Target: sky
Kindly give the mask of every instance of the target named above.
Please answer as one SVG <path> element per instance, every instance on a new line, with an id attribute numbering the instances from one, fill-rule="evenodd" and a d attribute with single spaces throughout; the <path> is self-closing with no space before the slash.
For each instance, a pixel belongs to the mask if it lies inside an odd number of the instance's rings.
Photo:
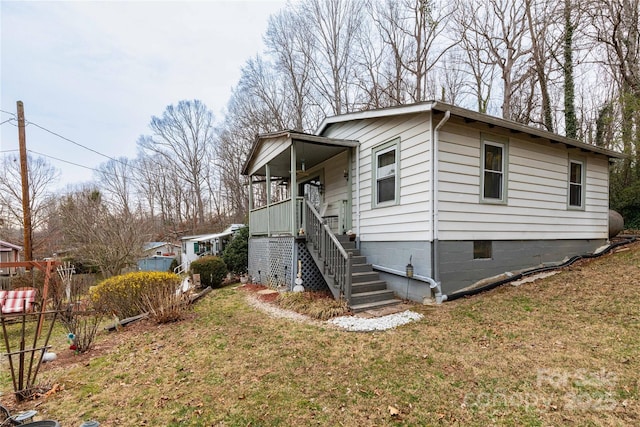
<path id="1" fill-rule="evenodd" d="M 152 116 L 161 116 L 167 106 L 185 100 L 200 99 L 212 111 L 218 121 L 223 119 L 225 107 L 240 76 L 241 69 L 247 60 L 264 51 L 263 38 L 270 17 L 287 4 L 282 0 L 121 1 L 0 1 L 0 149 L 0 155 L 18 155 L 18 131 L 15 118 L 17 100 L 24 102 L 26 144 L 33 156 L 46 155 L 49 162 L 62 172 L 56 188 L 93 180 L 95 168 L 109 159 L 95 152 L 114 158 L 122 157 L 135 158 L 138 137 L 150 134 L 149 124 Z"/>

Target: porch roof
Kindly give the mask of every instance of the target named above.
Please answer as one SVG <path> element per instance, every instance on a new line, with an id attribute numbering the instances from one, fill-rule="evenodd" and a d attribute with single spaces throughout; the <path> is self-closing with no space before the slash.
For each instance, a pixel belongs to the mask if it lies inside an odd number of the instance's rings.
<path id="1" fill-rule="evenodd" d="M 9 252 L 13 250 L 20 251 L 22 250 L 22 247 L 10 243 L 5 241 L 0 240 L 0 251 L 7 252 Z"/>
<path id="2" fill-rule="evenodd" d="M 306 168 L 310 168 L 336 155 L 345 149 L 358 146 L 358 141 L 324 137 L 291 130 L 285 130 L 277 132 L 258 135 L 244 164 L 242 174 L 251 176 L 255 175 L 266 176 L 266 166 L 268 162 L 272 176 L 287 177 L 291 175 L 291 152 L 290 147 L 296 143 L 296 148 L 299 168 L 303 160 Z"/>

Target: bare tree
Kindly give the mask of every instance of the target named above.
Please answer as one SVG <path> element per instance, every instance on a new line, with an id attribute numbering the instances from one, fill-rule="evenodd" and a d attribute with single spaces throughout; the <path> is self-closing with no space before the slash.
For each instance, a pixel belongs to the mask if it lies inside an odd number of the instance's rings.
<path id="1" fill-rule="evenodd" d="M 276 113 L 285 114 L 289 117 L 280 121 L 290 123 L 290 128 L 300 131 L 306 130 L 307 110 L 313 108 L 313 101 L 311 91 L 311 55 L 307 54 L 311 51 L 312 41 L 310 32 L 299 30 L 304 27 L 304 23 L 299 13 L 295 9 L 284 8 L 276 15 L 270 16 L 269 25 L 265 37 L 265 41 L 270 53 L 274 59 L 274 68 L 279 74 L 282 85 L 284 89 L 282 94 L 285 101 L 282 110 Z"/>
<path id="2" fill-rule="evenodd" d="M 133 178 L 133 174 L 132 161 L 125 157 L 120 157 L 109 161 L 100 165 L 96 173 L 98 182 L 102 190 L 104 195 L 108 197 L 112 204 L 121 212 L 129 212 L 132 206 Z"/>
<path id="3" fill-rule="evenodd" d="M 44 230 L 48 220 L 48 207 L 53 203 L 55 196 L 51 188 L 58 179 L 60 172 L 43 157 L 35 157 L 28 153 L 27 160 L 29 191 L 29 209 L 31 213 L 31 225 L 34 232 L 32 236 L 32 245 L 35 255 L 42 255 L 44 247 L 48 246 L 44 235 L 36 232 Z M 5 226 L 22 228 L 24 223 L 22 200 L 22 182 L 20 164 L 16 157 L 11 155 L 5 155 L 2 160 L 2 166 L 0 170 L 0 203 L 6 211 L 3 217 L 7 223 Z"/>
<path id="4" fill-rule="evenodd" d="M 525 16 L 525 10 L 520 3 L 514 0 L 488 0 L 484 2 L 477 0 L 459 0 L 456 9 L 456 18 L 460 27 L 464 32 L 468 46 L 474 50 L 483 52 L 486 56 L 488 64 L 498 69 L 502 82 L 502 116 L 507 119 L 512 118 L 512 97 L 528 77 L 525 72 L 527 68 L 523 65 L 528 61 L 530 50 L 526 37 L 528 33 Z"/>
<path id="5" fill-rule="evenodd" d="M 559 12 L 557 2 L 548 0 L 537 1 L 529 0 L 525 0 L 525 13 L 531 45 L 531 58 L 535 72 L 538 89 L 540 94 L 542 122 L 547 131 L 554 132 L 554 121 L 550 95 L 549 90 L 549 83 L 551 78 L 553 58 L 557 56 L 555 53 L 559 48 L 559 44 L 560 40 L 552 37 L 553 27 L 557 20 L 556 16 Z"/>
<path id="6" fill-rule="evenodd" d="M 337 115 L 348 112 L 353 110 L 354 95 L 355 86 L 352 82 L 352 76 L 357 73 L 357 63 L 354 51 L 357 45 L 357 39 L 364 16 L 364 0 L 309 0 L 301 4 L 301 14 L 303 29 L 313 36 L 311 50 L 305 52 L 309 57 L 313 77 L 311 81 L 319 99 L 323 99 L 332 114 Z"/>
<path id="7" fill-rule="evenodd" d="M 59 205 L 59 212 L 66 242 L 73 251 L 76 257 L 97 266 L 106 278 L 121 273 L 123 269 L 134 266 L 142 253 L 143 244 L 150 238 L 148 223 L 138 215 L 131 212 L 114 212 L 110 210 L 97 189 L 87 188 L 68 195 L 62 199 Z"/>
<path id="8" fill-rule="evenodd" d="M 208 173 L 207 169 L 209 165 L 213 161 L 214 145 L 213 113 L 199 100 L 181 101 L 175 106 L 169 105 L 161 117 L 153 116 L 150 125 L 153 135 L 140 137 L 137 144 L 143 152 L 158 154 L 172 167 L 171 171 L 188 186 L 195 200 L 196 211 L 193 217 L 195 225 L 204 223 L 205 217 L 205 196 L 203 192 L 203 181 Z"/>

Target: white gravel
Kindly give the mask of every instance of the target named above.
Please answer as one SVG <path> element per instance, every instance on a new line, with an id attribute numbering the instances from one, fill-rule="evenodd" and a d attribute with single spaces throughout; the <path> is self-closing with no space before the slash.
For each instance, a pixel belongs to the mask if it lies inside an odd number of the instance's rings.
<path id="1" fill-rule="evenodd" d="M 330 323 L 350 331 L 359 331 L 366 332 L 387 330 L 409 323 L 409 322 L 421 319 L 424 315 L 408 310 L 407 311 L 373 318 L 365 318 L 353 316 L 347 316 L 337 317 L 329 320 L 328 323 Z"/>
<path id="2" fill-rule="evenodd" d="M 261 301 L 253 295 L 247 292 L 247 300 L 250 305 L 274 317 L 286 318 L 294 321 L 323 326 L 329 325 L 349 331 L 362 332 L 382 331 L 394 328 L 425 317 L 418 313 L 408 310 L 401 312 L 378 317 L 368 318 L 353 316 L 345 316 L 333 318 L 325 322 L 312 319 L 309 317 L 295 312 L 283 309 L 273 304 Z"/>

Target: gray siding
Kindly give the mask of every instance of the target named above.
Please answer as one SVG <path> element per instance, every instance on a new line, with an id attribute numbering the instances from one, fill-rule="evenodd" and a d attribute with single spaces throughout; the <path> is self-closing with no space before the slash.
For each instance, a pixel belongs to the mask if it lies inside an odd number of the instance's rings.
<path id="1" fill-rule="evenodd" d="M 418 242 L 414 241 L 396 241 L 394 242 L 361 242 L 361 253 L 366 256 L 368 263 L 381 266 L 404 273 L 411 256 L 411 263 L 414 268 L 414 274 L 418 276 L 431 277 L 431 243 L 427 241 Z M 398 275 L 379 272 L 381 279 L 386 281 L 389 289 L 393 291 L 400 298 L 407 298 L 419 302 L 423 302 L 424 298 L 430 297 L 431 293 L 428 283 L 416 279 L 411 280 Z"/>
<path id="2" fill-rule="evenodd" d="M 507 272 L 516 272 L 520 270 L 533 268 L 545 263 L 560 262 L 572 256 L 590 253 L 606 243 L 606 239 L 595 239 L 591 240 L 528 240 L 506 241 L 493 241 L 493 259 L 473 259 L 473 241 L 459 241 L 455 242 L 439 241 L 439 267 L 443 293 L 451 293 L 467 287 L 482 279 L 490 277 Z"/>

